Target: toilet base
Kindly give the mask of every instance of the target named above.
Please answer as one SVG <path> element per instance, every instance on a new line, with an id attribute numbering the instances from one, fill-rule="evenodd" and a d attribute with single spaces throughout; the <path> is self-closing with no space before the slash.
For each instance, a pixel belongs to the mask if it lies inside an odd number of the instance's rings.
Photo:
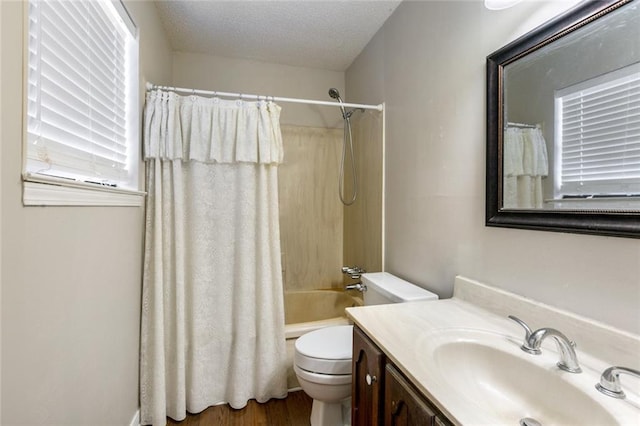
<path id="1" fill-rule="evenodd" d="M 351 399 L 350 397 L 342 401 L 338 402 L 329 403 L 314 399 L 312 405 L 312 409 L 310 419 L 311 426 L 351 426 Z"/>

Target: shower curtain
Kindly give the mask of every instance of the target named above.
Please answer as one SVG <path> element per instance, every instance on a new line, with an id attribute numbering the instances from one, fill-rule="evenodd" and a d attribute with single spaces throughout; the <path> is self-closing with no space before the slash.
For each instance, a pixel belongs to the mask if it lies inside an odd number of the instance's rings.
<path id="1" fill-rule="evenodd" d="M 503 158 L 503 208 L 542 208 L 544 202 L 543 198 L 542 178 L 548 176 L 548 161 L 546 144 L 540 128 L 519 128 L 509 127 L 504 131 Z"/>
<path id="2" fill-rule="evenodd" d="M 286 361 L 278 212 L 277 167 L 283 156 L 279 119 L 280 107 L 273 103 L 232 101 L 180 95 L 171 92 L 153 91 L 148 93 L 145 114 L 144 150 L 148 193 L 142 307 L 140 395 L 142 424 L 166 424 L 166 415 L 180 421 L 189 412 L 199 412 L 212 405 L 227 402 L 234 408 L 242 408 L 252 397 L 260 402 L 286 396 Z"/>

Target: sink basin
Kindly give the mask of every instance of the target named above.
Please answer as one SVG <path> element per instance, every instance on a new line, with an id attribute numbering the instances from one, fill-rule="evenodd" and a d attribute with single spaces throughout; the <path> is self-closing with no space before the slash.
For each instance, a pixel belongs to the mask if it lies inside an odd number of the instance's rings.
<path id="1" fill-rule="evenodd" d="M 451 395 L 452 402 L 442 401 L 444 405 L 458 404 L 472 415 L 460 423 L 469 424 L 501 424 L 518 425 L 522 419 L 529 419 L 529 424 L 536 424 L 532 419 L 543 425 L 613 425 L 621 423 L 603 405 L 609 402 L 594 390 L 597 374 L 576 374 L 565 372 L 556 367 L 558 354 L 548 349 L 538 356 L 527 354 L 519 349 L 520 341 L 514 337 L 480 330 L 456 329 L 426 335 L 418 347 L 426 352 L 426 358 L 429 362 L 430 383 L 444 391 L 443 395 Z"/>

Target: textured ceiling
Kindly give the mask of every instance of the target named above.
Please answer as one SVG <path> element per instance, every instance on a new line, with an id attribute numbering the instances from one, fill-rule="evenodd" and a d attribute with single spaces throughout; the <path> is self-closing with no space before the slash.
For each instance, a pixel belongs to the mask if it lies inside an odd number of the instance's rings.
<path id="1" fill-rule="evenodd" d="M 291 1 L 257 1 L 237 0 L 229 1 L 207 0 L 156 0 L 156 4 L 172 47 L 176 51 L 203 53 L 219 56 L 250 59 L 274 63 L 339 71 L 345 71 L 399 4 L 401 0 L 385 1 L 342 0 L 336 1 L 303 0 Z"/>

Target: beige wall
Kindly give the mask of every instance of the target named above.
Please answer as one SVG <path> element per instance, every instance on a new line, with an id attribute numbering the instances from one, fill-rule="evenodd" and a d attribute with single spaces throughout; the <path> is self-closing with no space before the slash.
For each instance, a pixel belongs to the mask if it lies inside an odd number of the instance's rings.
<path id="1" fill-rule="evenodd" d="M 385 266 L 387 270 L 436 291 L 443 297 L 451 296 L 454 275 L 460 274 L 587 316 L 635 333 L 640 333 L 640 240 L 484 227 L 485 159 L 485 60 L 487 55 L 538 25 L 565 7 L 566 3 L 524 2 L 506 11 L 487 11 L 481 2 L 443 2 L 403 2 L 348 70 L 346 80 L 350 102 L 387 102 L 386 143 L 386 196 Z"/>
<path id="2" fill-rule="evenodd" d="M 339 72 L 275 64 L 242 59 L 229 58 L 192 53 L 175 52 L 173 58 L 173 83 L 178 87 L 273 96 L 323 100 L 332 101 L 328 94 L 328 89 L 334 87 L 344 94 L 344 72 Z M 316 127 L 342 127 L 342 121 L 337 107 L 318 106 L 289 103 L 279 103 L 283 108 L 281 119 L 281 124 Z"/>
<path id="3" fill-rule="evenodd" d="M 138 369 L 142 247 L 144 208 L 92 207 L 22 207 L 21 188 L 22 35 L 23 29 L 22 2 L 1 2 L 2 14 L 2 81 L 2 152 L 1 156 L 2 186 L 2 313 L 2 424 L 126 425 L 130 423 L 138 407 Z M 158 83 L 170 84 L 171 79 L 170 51 L 162 33 L 154 5 L 148 2 L 131 2 L 126 5 L 140 29 L 141 75 Z"/>
<path id="4" fill-rule="evenodd" d="M 284 162 L 279 171 L 280 223 L 285 289 L 292 290 L 325 288 L 338 286 L 343 278 L 340 271 L 343 260 L 343 210 L 337 194 L 338 171 L 342 136 L 342 121 L 338 107 L 315 106 L 291 103 L 279 103 L 282 108 L 281 122 L 283 126 Z M 330 100 L 327 89 L 334 87 L 344 94 L 344 73 L 331 71 L 289 66 L 249 60 L 220 57 L 175 51 L 173 59 L 173 84 L 179 87 L 309 99 Z"/>

